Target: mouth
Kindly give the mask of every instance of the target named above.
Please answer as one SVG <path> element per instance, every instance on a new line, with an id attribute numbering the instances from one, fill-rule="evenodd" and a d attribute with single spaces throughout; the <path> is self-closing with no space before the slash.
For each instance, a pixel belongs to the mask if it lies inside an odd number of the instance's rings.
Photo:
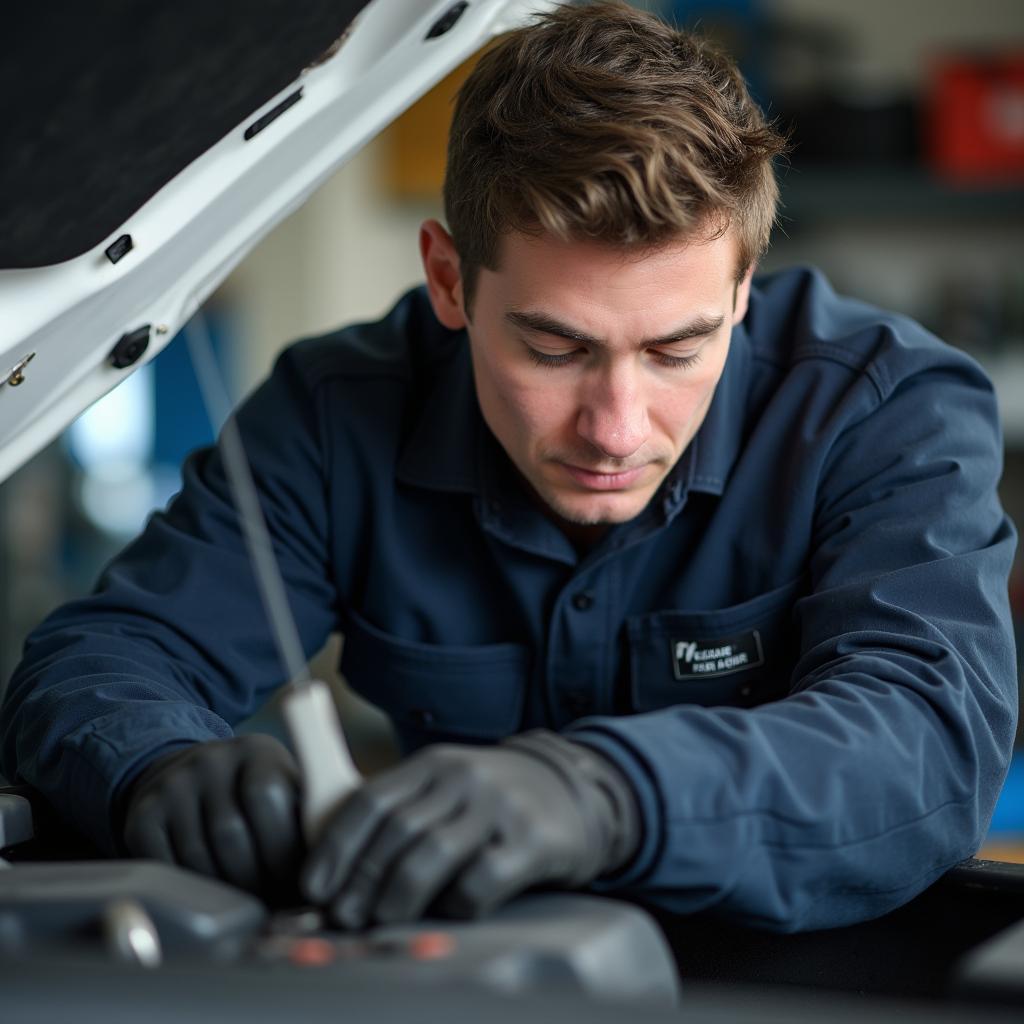
<path id="1" fill-rule="evenodd" d="M 638 467 L 616 472 L 602 472 L 589 470 L 563 462 L 562 467 L 577 483 L 588 489 L 605 491 L 612 490 L 623 490 L 632 486 L 644 473 L 647 468 L 647 464 Z"/>

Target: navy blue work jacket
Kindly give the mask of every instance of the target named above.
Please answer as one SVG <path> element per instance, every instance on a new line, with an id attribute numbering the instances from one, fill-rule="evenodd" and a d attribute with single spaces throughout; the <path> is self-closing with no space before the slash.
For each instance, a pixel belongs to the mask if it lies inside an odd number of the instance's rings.
<path id="1" fill-rule="evenodd" d="M 915 894 L 979 846 L 1007 766 L 1016 720 L 1016 678 L 1006 586 L 1016 536 L 996 497 L 1002 446 L 992 388 L 975 363 L 907 319 L 837 296 L 817 272 L 797 269 L 757 280 L 705 422 L 647 509 L 582 556 L 532 501 L 478 411 L 466 338 L 437 324 L 423 290 L 409 292 L 384 320 L 294 344 L 238 416 L 305 649 L 314 653 L 334 629 L 345 635 L 341 668 L 354 689 L 390 715 L 406 748 L 438 740 L 488 742 L 529 727 L 548 726 L 598 748 L 621 768 L 636 789 L 645 831 L 640 851 L 618 876 L 598 883 L 681 912 L 714 907 L 738 920 L 784 930 L 833 926 L 883 913 Z M 3 771 L 38 787 L 83 831 L 113 850 L 111 813 L 121 789 L 154 757 L 193 741 L 226 737 L 282 683 L 282 676 L 215 449 L 187 461 L 182 492 L 104 572 L 95 593 L 56 612 L 33 633 L 6 695 L 2 724 Z"/>

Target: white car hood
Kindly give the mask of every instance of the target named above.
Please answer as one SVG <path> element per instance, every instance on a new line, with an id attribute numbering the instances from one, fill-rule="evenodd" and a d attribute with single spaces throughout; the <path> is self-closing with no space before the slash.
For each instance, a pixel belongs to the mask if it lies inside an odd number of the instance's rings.
<path id="1" fill-rule="evenodd" d="M 52 223 L 33 220 L 28 205 L 20 213 L 9 186 L 0 188 L 9 198 L 0 214 L 0 482 L 42 448 L 87 407 L 160 351 L 205 299 L 264 235 L 308 198 L 344 162 L 435 83 L 495 35 L 521 24 L 533 13 L 556 6 L 558 0 L 332 0 L 332 42 L 319 39 L 286 86 L 256 101 L 248 115 L 224 128 L 225 133 L 180 167 L 163 166 L 147 196 L 130 164 L 117 163 L 110 190 L 79 214 L 66 203 L 45 204 Z M 95 56 L 107 69 L 124 69 L 123 86 L 138 111 L 148 95 L 138 79 L 145 60 L 115 48 Z M 145 118 L 145 110 L 127 140 L 137 145 L 142 130 L 154 140 L 133 153 L 139 165 L 178 128 Z M 91 20 L 116 17 L 128 0 L 82 5 Z M 34 138 L 25 137 L 13 155 L 31 175 Z M 20 122 L 25 132 L 54 130 L 44 117 Z M 176 16 L 190 8 L 209 21 L 209 3 L 183 3 Z M 188 124 L 188 102 L 174 106 Z M 88 129 L 103 133 L 102 123 Z"/>

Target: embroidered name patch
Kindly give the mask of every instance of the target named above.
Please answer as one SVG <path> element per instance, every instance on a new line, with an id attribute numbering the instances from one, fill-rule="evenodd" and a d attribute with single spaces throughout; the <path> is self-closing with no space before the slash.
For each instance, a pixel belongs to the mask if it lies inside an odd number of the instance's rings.
<path id="1" fill-rule="evenodd" d="M 674 675 L 677 680 L 688 680 L 717 677 L 757 667 L 764 663 L 764 655 L 759 631 L 755 630 L 744 634 L 711 640 L 672 639 L 671 644 Z"/>

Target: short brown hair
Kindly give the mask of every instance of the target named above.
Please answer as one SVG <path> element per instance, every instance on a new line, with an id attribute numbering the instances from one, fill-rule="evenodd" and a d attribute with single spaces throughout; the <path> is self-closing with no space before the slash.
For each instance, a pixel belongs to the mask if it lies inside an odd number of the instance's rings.
<path id="1" fill-rule="evenodd" d="M 603 2 L 584 7 L 562 6 L 504 37 L 482 57 L 458 94 L 449 140 L 444 195 L 446 217 L 460 260 L 466 309 L 470 307 L 479 268 L 497 269 L 501 237 L 508 232 L 549 233 L 566 241 L 591 239 L 629 248 L 654 248 L 679 236 L 709 229 L 711 238 L 735 224 L 739 243 L 738 279 L 766 249 L 779 197 L 771 161 L 786 145 L 751 98 L 735 62 L 708 41 L 619 2 Z"/>

